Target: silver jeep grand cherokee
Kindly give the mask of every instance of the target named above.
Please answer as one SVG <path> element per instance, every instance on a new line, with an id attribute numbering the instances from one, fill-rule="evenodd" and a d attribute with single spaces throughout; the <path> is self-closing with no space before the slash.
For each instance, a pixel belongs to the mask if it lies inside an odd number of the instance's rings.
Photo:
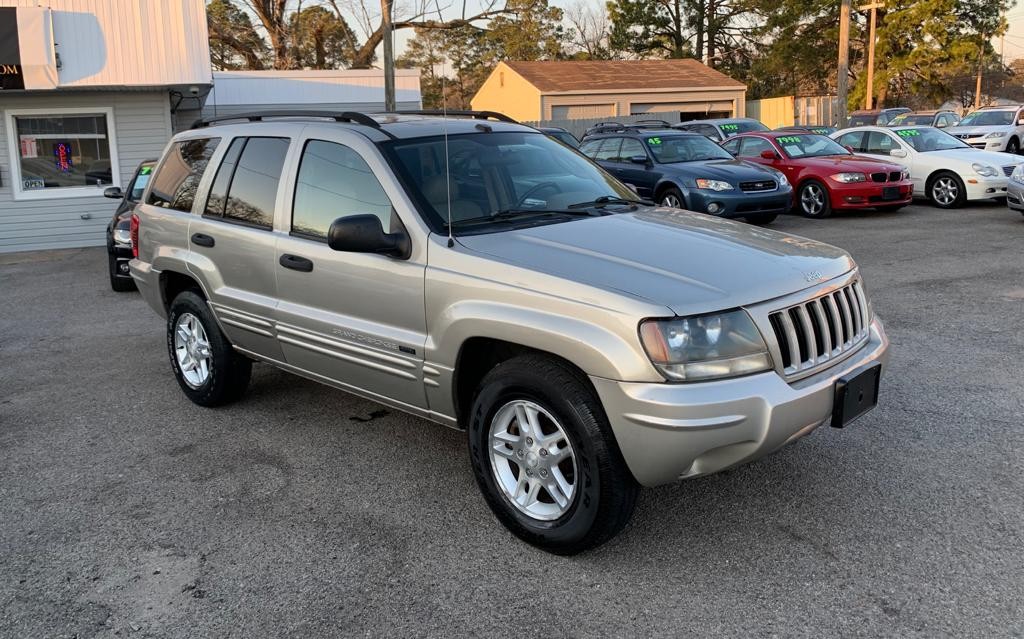
<path id="1" fill-rule="evenodd" d="M 818 242 L 682 210 L 653 207 L 578 153 L 498 114 L 465 112 L 456 117 L 344 113 L 284 117 L 267 114 L 203 121 L 171 141 L 134 215 L 132 275 L 147 302 L 167 321 L 167 344 L 173 371 L 186 397 L 203 406 L 222 405 L 243 395 L 255 359 L 467 433 L 470 461 L 482 493 L 499 520 L 522 539 L 554 553 L 571 554 L 607 541 L 629 522 L 639 487 L 717 472 L 773 452 L 829 421 L 839 428 L 875 405 L 888 340 L 871 307 L 855 263 L 844 251 Z"/>

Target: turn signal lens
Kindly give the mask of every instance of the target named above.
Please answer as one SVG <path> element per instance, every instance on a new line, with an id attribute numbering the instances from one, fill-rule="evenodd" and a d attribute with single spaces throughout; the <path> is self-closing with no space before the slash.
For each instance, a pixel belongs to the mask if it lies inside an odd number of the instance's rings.
<path id="1" fill-rule="evenodd" d="M 137 214 L 133 213 L 130 219 L 130 235 L 133 258 L 139 258 L 139 231 L 140 221 Z"/>

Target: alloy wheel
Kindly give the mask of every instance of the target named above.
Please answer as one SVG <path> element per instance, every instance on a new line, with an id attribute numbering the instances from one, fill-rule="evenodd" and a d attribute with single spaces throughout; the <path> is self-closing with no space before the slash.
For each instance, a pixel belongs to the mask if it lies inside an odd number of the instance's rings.
<path id="1" fill-rule="evenodd" d="M 175 356 L 183 377 L 187 385 L 195 390 L 201 387 L 209 380 L 212 367 L 212 352 L 206 332 L 200 320 L 194 315 L 190 313 L 183 313 L 177 320 L 174 331 L 174 346 Z"/>
<path id="2" fill-rule="evenodd" d="M 820 215 L 825 206 L 825 194 L 823 189 L 815 184 L 807 184 L 802 190 L 800 198 L 802 211 L 809 216 L 815 216 Z"/>
<path id="3" fill-rule="evenodd" d="M 669 193 L 663 196 L 661 204 L 666 207 L 679 208 L 683 208 L 681 200 L 673 193 Z"/>
<path id="4" fill-rule="evenodd" d="M 959 194 L 959 186 L 952 177 L 944 176 L 937 179 L 932 187 L 932 194 L 935 201 L 944 206 L 948 206 L 955 202 Z"/>
<path id="5" fill-rule="evenodd" d="M 531 518 L 544 521 L 556 520 L 568 512 L 577 493 L 576 478 L 576 460 L 573 448 L 563 427 L 546 409 L 531 401 L 520 399 L 508 402 L 497 411 L 492 419 L 488 441 L 494 478 L 499 489 L 514 507 Z"/>

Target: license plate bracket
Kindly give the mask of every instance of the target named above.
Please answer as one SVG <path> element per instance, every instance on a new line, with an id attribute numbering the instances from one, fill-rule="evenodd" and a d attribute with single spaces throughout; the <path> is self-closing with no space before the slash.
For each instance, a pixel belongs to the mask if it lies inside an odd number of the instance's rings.
<path id="1" fill-rule="evenodd" d="M 885 200 L 894 200 L 900 198 L 899 187 L 883 187 L 882 192 L 882 198 Z"/>
<path id="2" fill-rule="evenodd" d="M 856 370 L 842 377 L 835 382 L 833 410 L 831 425 L 835 428 L 843 428 L 872 409 L 877 405 L 880 382 L 881 363 L 874 363 Z"/>

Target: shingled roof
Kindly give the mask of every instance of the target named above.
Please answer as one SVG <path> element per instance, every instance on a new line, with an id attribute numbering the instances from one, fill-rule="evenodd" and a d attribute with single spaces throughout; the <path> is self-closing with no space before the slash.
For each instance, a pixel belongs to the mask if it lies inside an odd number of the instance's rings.
<path id="1" fill-rule="evenodd" d="M 693 59 L 672 59 L 666 60 L 552 61 L 505 61 L 506 65 L 544 93 L 556 93 L 578 91 L 627 91 L 631 90 L 707 88 L 712 87 L 745 87 L 744 84 Z"/>

